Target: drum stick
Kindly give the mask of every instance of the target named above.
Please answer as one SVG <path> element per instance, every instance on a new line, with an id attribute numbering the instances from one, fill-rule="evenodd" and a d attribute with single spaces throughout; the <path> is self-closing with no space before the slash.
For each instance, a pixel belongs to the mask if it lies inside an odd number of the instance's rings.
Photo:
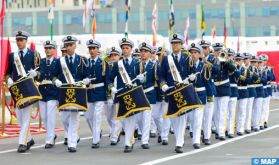
<path id="1" fill-rule="evenodd" d="M 133 82 L 139 78 L 136 78 L 131 81 Z M 143 72 L 145 73 L 141 73 L 144 75 L 146 75 L 147 72 Z"/>
<path id="2" fill-rule="evenodd" d="M 27 73 L 26 76 L 22 77 L 16 81 L 19 81 L 26 77 L 28 77 L 30 73 Z M 36 70 L 40 68 L 38 67 L 37 66 L 34 70 L 36 71 Z"/>
<path id="3" fill-rule="evenodd" d="M 78 81 L 73 84 L 63 83 L 62 82 L 62 86 L 65 85 L 77 85 L 78 83 L 82 83 L 82 79 L 81 81 Z M 90 80 L 95 80 L 97 78 L 91 78 L 88 80 L 92 81 Z"/>

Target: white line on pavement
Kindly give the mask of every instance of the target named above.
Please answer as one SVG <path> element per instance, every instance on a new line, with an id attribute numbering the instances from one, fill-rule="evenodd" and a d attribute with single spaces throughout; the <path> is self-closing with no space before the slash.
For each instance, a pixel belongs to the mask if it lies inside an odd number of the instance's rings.
<path id="1" fill-rule="evenodd" d="M 198 153 L 205 151 L 222 146 L 228 143 L 229 143 L 240 140 L 244 138 L 260 134 L 265 132 L 279 127 L 279 124 L 277 124 L 259 132 L 255 132 L 250 134 L 247 134 L 243 136 L 239 136 L 232 139 L 226 140 L 227 141 L 222 141 L 204 148 L 202 148 L 198 150 L 193 150 L 185 153 L 179 154 L 162 158 L 147 162 L 140 164 L 141 165 L 152 165 L 157 164 L 171 160 L 179 158 L 184 157 Z"/>

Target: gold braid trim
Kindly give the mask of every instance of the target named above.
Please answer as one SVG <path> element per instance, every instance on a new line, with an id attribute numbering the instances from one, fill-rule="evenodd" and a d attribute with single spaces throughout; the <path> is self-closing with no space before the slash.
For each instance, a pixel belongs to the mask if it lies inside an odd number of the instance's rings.
<path id="1" fill-rule="evenodd" d="M 206 63 L 204 67 L 204 76 L 205 80 L 209 80 L 211 78 L 212 74 L 212 64 L 210 63 Z"/>
<path id="2" fill-rule="evenodd" d="M 102 65 L 102 76 L 105 76 L 106 72 L 106 68 L 107 70 L 106 65 L 106 61 L 104 59 L 102 62 L 103 67 Z"/>

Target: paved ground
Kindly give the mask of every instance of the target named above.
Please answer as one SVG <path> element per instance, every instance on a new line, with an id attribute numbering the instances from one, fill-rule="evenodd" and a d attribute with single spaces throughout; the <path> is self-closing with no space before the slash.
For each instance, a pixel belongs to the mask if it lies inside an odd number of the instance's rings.
<path id="1" fill-rule="evenodd" d="M 97 149 L 91 149 L 91 139 L 88 127 L 83 117 L 80 119 L 80 129 L 79 134 L 81 138 L 81 141 L 78 146 L 78 152 L 73 154 L 67 152 L 67 147 L 62 144 L 63 140 L 63 132 L 59 132 L 56 146 L 52 149 L 48 150 L 44 150 L 44 135 L 39 135 L 33 136 L 37 144 L 28 152 L 23 154 L 19 154 L 16 152 L 17 144 L 17 138 L 5 139 L 0 140 L 0 165 L 16 164 L 41 165 L 55 165 L 89 164 L 91 165 L 96 164 L 101 165 L 106 164 L 110 165 L 115 164 L 127 165 L 138 164 L 173 164 L 171 165 L 186 164 L 193 165 L 198 164 L 221 165 L 225 164 L 234 165 L 238 165 L 251 164 L 251 158 L 258 157 L 279 157 L 279 101 L 271 101 L 271 107 L 269 128 L 263 131 L 227 140 L 222 142 L 212 139 L 213 144 L 209 146 L 204 146 L 203 144 L 201 150 L 194 150 L 188 132 L 185 136 L 184 154 L 176 154 L 174 151 L 174 145 L 175 143 L 173 134 L 170 137 L 170 142 L 168 146 L 163 146 L 156 143 L 156 139 L 151 139 L 151 150 L 144 150 L 140 148 L 140 143 L 137 142 L 132 153 L 128 154 L 123 153 L 123 136 L 119 145 L 113 147 L 109 145 L 108 132 L 107 124 L 105 120 L 102 125 L 103 129 L 103 137 L 101 141 L 101 148 Z M 58 115 L 57 125 L 62 126 Z"/>

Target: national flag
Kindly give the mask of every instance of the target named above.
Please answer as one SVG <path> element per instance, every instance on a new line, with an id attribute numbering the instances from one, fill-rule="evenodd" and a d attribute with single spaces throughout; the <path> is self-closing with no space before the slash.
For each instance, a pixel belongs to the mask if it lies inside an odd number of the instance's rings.
<path id="1" fill-rule="evenodd" d="M 237 47 L 237 51 L 239 54 L 240 50 L 240 29 L 238 27 L 238 34 Z"/>
<path id="2" fill-rule="evenodd" d="M 153 46 L 156 46 L 156 42 L 157 38 L 156 40 L 157 36 L 156 38 L 157 30 L 157 5 L 156 0 L 154 2 L 153 13 L 152 11 L 153 19 L 152 23 L 153 35 Z"/>
<path id="3" fill-rule="evenodd" d="M 170 6 L 169 19 L 169 35 L 172 35 L 173 33 L 173 28 L 175 24 L 175 17 L 174 13 L 173 0 L 168 1 L 170 2 Z"/>
<path id="4" fill-rule="evenodd" d="M 189 16 L 187 16 L 186 21 L 185 35 L 186 46 L 188 46 L 189 36 L 189 30 L 190 24 L 190 20 Z"/>
<path id="5" fill-rule="evenodd" d="M 95 0 L 92 0 L 91 7 L 91 16 L 92 20 L 91 25 L 91 33 L 93 38 L 95 38 L 95 36 L 97 28 L 96 20 L 95 9 Z"/>
<path id="6" fill-rule="evenodd" d="M 205 34 L 206 28 L 205 16 L 204 11 L 204 7 L 205 6 L 201 5 L 201 20 L 200 18 L 201 25 L 202 37 L 202 39 Z"/>
<path id="7" fill-rule="evenodd" d="M 52 41 L 53 39 L 53 27 L 54 13 L 54 6 L 55 0 L 48 0 L 49 5 L 48 16 L 49 21 L 50 25 L 50 35 Z"/>
<path id="8" fill-rule="evenodd" d="M 85 28 L 87 16 L 87 4 L 84 5 L 83 19 L 83 28 Z"/>
<path id="9" fill-rule="evenodd" d="M 4 45 L 4 40 L 3 42 L 4 34 L 4 26 L 5 10 L 5 0 L 2 0 L 0 15 L 0 24 L 1 24 L 0 26 L 1 30 L 0 28 L 1 34 L 1 45 L 0 49 L 1 53 L 1 59 L 0 76 L 0 83 L 1 81 L 1 84 L 4 77 L 4 73 L 6 73 L 2 71 L 5 71 L 6 63 L 4 63 L 8 60 L 4 59 L 8 57 L 7 53 L 4 52 L 7 47 L 5 46 Z M 0 93 L 0 97 L 2 97 L 1 91 Z M 0 88 L 0 92 L 1 90 L 3 88 Z"/>
<path id="10" fill-rule="evenodd" d="M 214 25 L 211 31 L 212 35 L 213 41 L 215 41 L 216 35 L 216 25 Z"/>
<path id="11" fill-rule="evenodd" d="M 129 0 L 125 0 L 125 7 L 126 11 L 125 16 L 125 37 L 129 38 L 128 37 L 128 22 L 130 11 L 131 5 L 131 1 Z"/>
<path id="12" fill-rule="evenodd" d="M 224 35 L 223 33 L 224 37 L 224 48 L 227 48 L 227 33 L 226 20 L 226 16 L 224 19 Z"/>

